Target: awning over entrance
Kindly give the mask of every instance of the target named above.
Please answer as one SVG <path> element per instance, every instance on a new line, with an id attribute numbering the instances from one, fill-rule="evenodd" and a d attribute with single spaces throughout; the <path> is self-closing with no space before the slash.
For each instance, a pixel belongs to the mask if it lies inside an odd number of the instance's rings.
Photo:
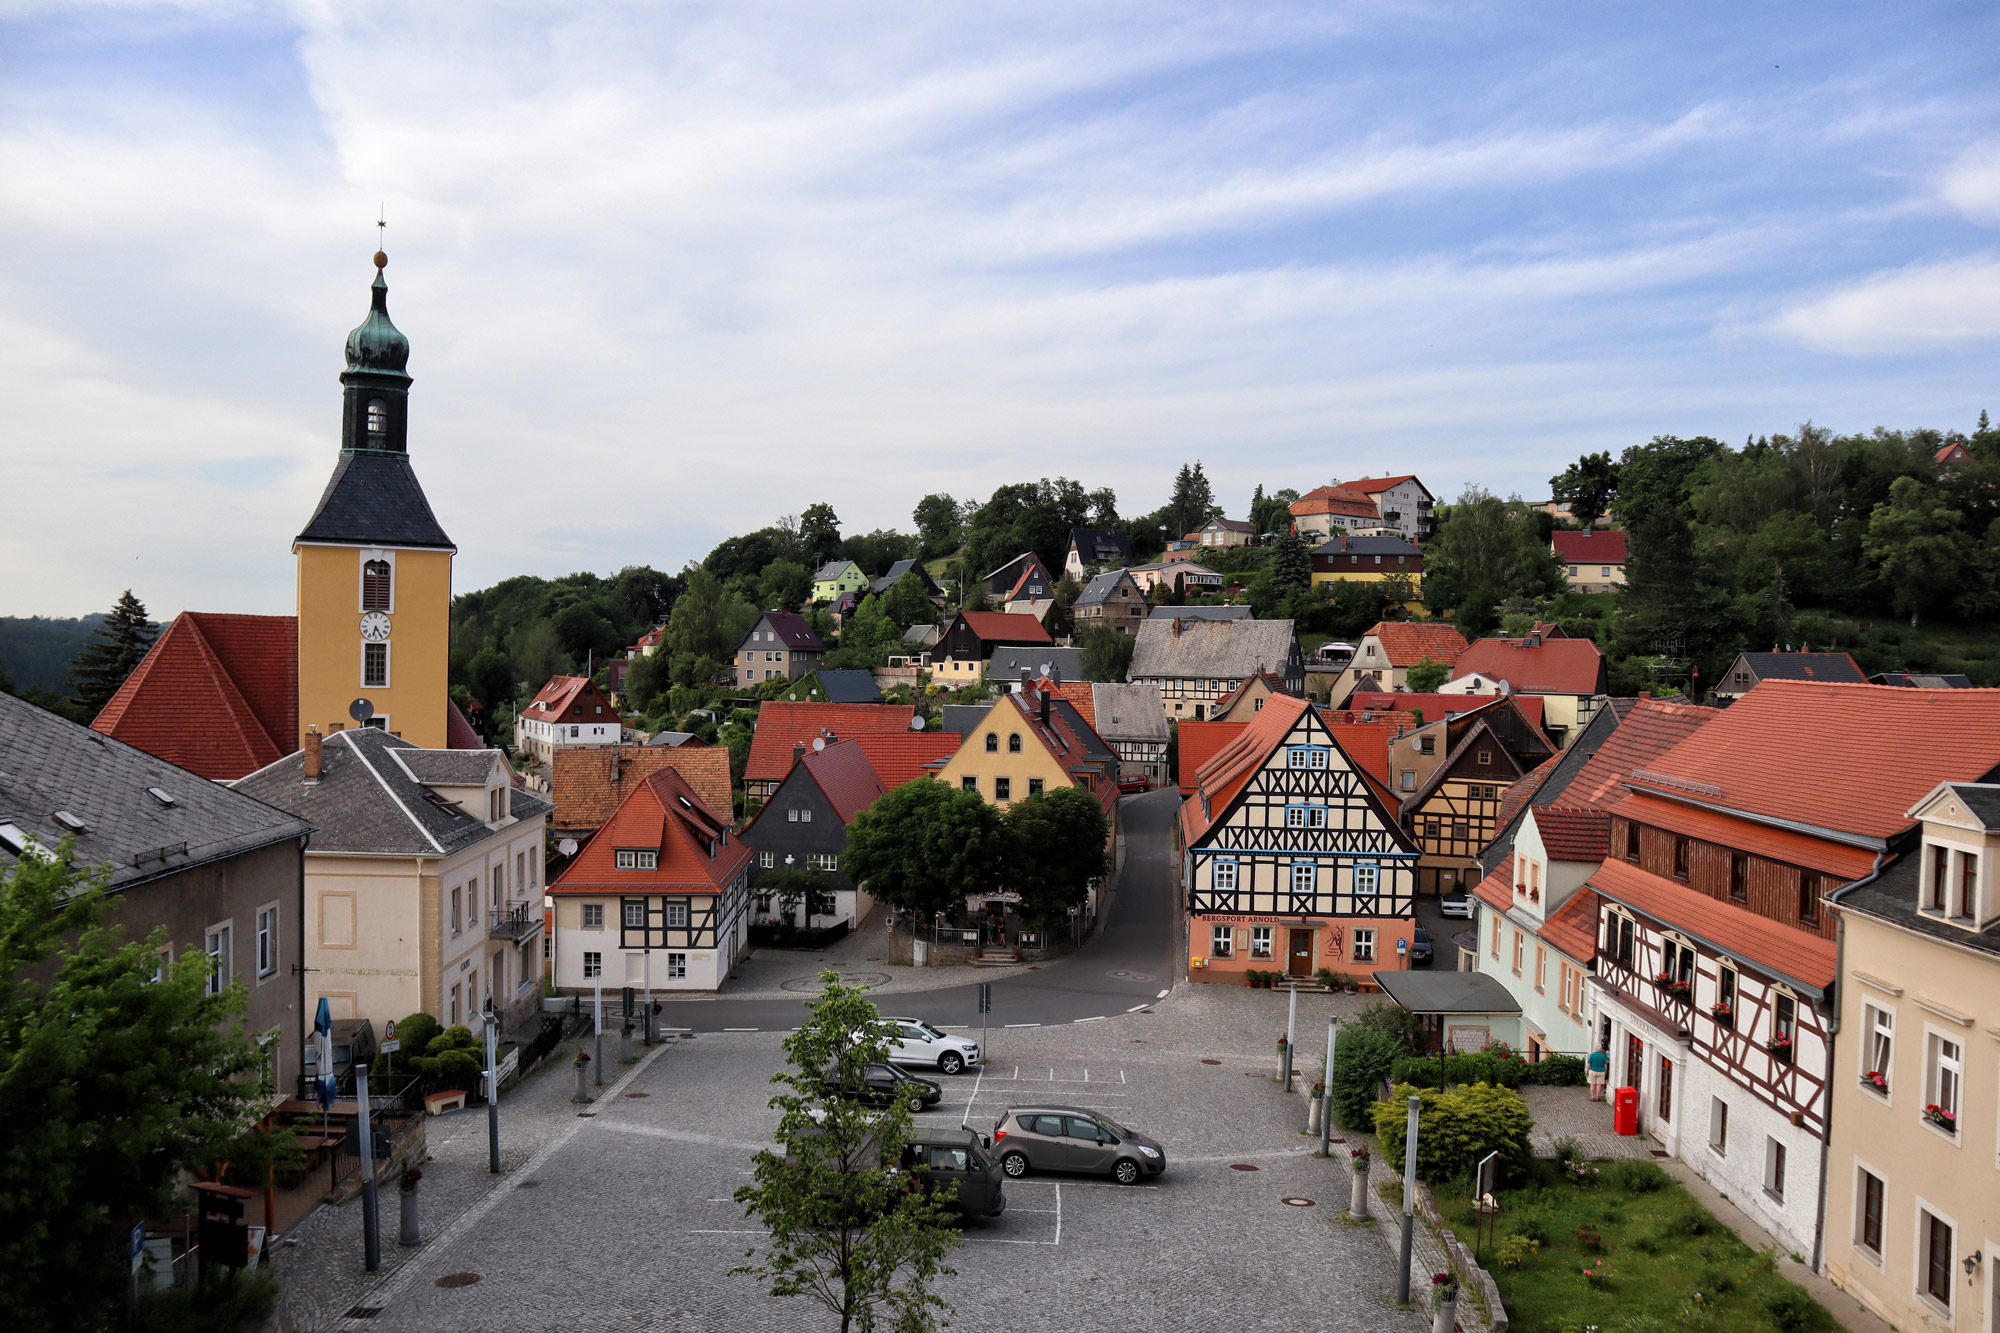
<path id="1" fill-rule="evenodd" d="M 1482 972 L 1377 971 L 1371 976 L 1394 1002 L 1422 1015 L 1463 1014 L 1518 1015 L 1521 1011 L 1519 1004 L 1499 981 Z"/>

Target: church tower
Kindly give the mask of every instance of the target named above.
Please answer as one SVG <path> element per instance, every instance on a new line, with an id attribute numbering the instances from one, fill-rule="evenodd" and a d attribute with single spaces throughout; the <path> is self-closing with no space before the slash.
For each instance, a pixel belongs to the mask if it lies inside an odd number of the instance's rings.
<path id="1" fill-rule="evenodd" d="M 369 725 L 381 726 L 424 748 L 447 748 L 451 562 L 456 549 L 435 518 L 408 459 L 409 340 L 392 324 L 387 309 L 386 254 L 377 251 L 370 313 L 347 338 L 341 447 L 338 463 L 310 521 L 296 539 L 299 737 L 356 725 L 354 704 L 364 698 L 373 709 Z"/>

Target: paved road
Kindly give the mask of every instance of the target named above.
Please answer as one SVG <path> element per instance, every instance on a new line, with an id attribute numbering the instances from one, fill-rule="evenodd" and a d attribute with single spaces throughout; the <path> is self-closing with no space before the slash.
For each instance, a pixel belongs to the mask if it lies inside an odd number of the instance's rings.
<path id="1" fill-rule="evenodd" d="M 1076 953 L 1035 971 L 993 981 L 992 1025 L 1062 1023 L 1123 1013 L 1152 1001 L 1172 985 L 1177 954 L 1178 912 L 1172 864 L 1171 824 L 1177 808 L 1177 794 L 1168 789 L 1125 800 L 1120 807 L 1127 852 L 1123 874 L 1099 935 Z M 701 1032 L 790 1029 L 803 1019 L 803 999 L 730 999 L 726 993 L 717 998 L 667 999 L 663 1022 Z M 969 1028 L 980 1024 L 976 1001 L 977 969 L 967 968 L 967 985 L 882 998 L 885 1007 L 944 1025 Z"/>

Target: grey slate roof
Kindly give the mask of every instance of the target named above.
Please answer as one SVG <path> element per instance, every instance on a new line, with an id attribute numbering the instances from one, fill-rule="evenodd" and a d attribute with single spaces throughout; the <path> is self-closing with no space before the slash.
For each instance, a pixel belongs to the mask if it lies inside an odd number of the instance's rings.
<path id="1" fill-rule="evenodd" d="M 877 594 L 886 594 L 897 584 L 906 573 L 915 572 L 924 586 L 927 593 L 937 592 L 937 584 L 917 559 L 907 559 L 894 562 L 884 574 L 871 585 L 870 591 Z"/>
<path id="2" fill-rule="evenodd" d="M 1069 541 L 1085 565 L 1107 563 L 1113 559 L 1128 565 L 1132 562 L 1132 555 L 1127 535 L 1124 531 L 1072 528 Z"/>
<path id="3" fill-rule="evenodd" d="M 1005 680 L 1010 683 L 1018 682 L 1022 671 L 1027 670 L 1039 676 L 1045 664 L 1064 681 L 1083 680 L 1080 649 L 1039 645 L 1022 647 L 996 647 L 987 663 L 986 674 L 989 679 Z"/>
<path id="4" fill-rule="evenodd" d="M 677 747 L 694 738 L 694 733 L 682 731 L 661 731 L 654 734 L 646 743 L 649 746 Z"/>
<path id="5" fill-rule="evenodd" d="M 205 862 L 306 835 L 313 826 L 301 819 L 14 697 L 0 693 L 0 824 L 12 824 L 54 849 L 67 830 L 51 817 L 59 810 L 75 816 L 86 826 L 76 837 L 76 865 L 112 865 L 111 887 L 119 889 Z M 0 871 L 20 859 L 0 842 Z M 156 787 L 173 799 L 169 806 L 149 794 Z"/>
<path id="6" fill-rule="evenodd" d="M 1371 975 L 1391 1000 L 1417 1013 L 1518 1014 L 1522 1008 L 1504 985 L 1488 973 L 1477 971 L 1398 971 L 1376 971 Z"/>
<path id="7" fill-rule="evenodd" d="M 990 702 L 973 705 L 941 705 L 941 730 L 963 736 L 976 727 L 992 709 Z"/>
<path id="8" fill-rule="evenodd" d="M 1252 608 L 1246 605 L 1220 605 L 1216 606 L 1155 606 L 1149 613 L 1148 619 L 1161 620 L 1183 619 L 1218 620 L 1240 620 L 1253 618 Z"/>
<path id="9" fill-rule="evenodd" d="M 863 669 L 836 669 L 820 668 L 815 672 L 826 703 L 882 703 L 883 697 L 870 671 Z"/>
<path id="10" fill-rule="evenodd" d="M 1776 679 L 1845 683 L 1867 683 L 1848 653 L 1771 653 L 1745 652 L 1741 656 L 1760 681 Z"/>
<path id="11" fill-rule="evenodd" d="M 1098 605 L 1108 600 L 1121 581 L 1128 581 L 1132 578 L 1125 570 L 1113 570 L 1097 575 L 1090 580 L 1076 600 L 1076 606 Z"/>
<path id="12" fill-rule="evenodd" d="M 1835 890 L 1827 899 L 1845 912 L 1860 912 L 1921 935 L 2000 956 L 2000 921 L 1978 932 L 1951 925 L 1918 909 L 1923 859 L 1915 850 L 1902 856 L 1875 875 Z"/>
<path id="13" fill-rule="evenodd" d="M 1950 789 L 1966 807 L 1970 814 L 1981 821 L 1986 832 L 2000 831 L 2000 784 L 1984 783 L 1951 783 Z"/>
<path id="14" fill-rule="evenodd" d="M 396 751 L 396 757 L 418 781 L 429 784 L 464 786 L 484 784 L 493 769 L 496 754 L 490 749 L 464 750 L 434 750 L 410 749 Z"/>
<path id="15" fill-rule="evenodd" d="M 1242 679 L 1261 669 L 1284 673 L 1295 645 L 1293 620 L 1267 620 L 1202 621 L 1186 624 L 1178 635 L 1173 632 L 1176 620 L 1151 618 L 1140 625 L 1129 675 L 1134 680 L 1153 678 L 1205 678 Z"/>
<path id="16" fill-rule="evenodd" d="M 1143 742 L 1150 741 L 1164 744 L 1169 738 L 1169 726 L 1160 692 L 1156 686 L 1139 684 L 1096 683 L 1091 687 L 1096 732 L 1107 741 Z"/>
<path id="17" fill-rule="evenodd" d="M 406 454 L 369 451 L 343 452 L 311 519 L 295 540 L 305 542 L 457 549 L 438 524 Z"/>
<path id="18" fill-rule="evenodd" d="M 485 825 L 482 811 L 466 811 L 444 804 L 390 756 L 393 750 L 408 764 L 413 753 L 421 764 L 431 762 L 426 756 L 477 756 L 490 759 L 491 751 L 426 751 L 376 728 L 352 728 L 325 738 L 321 779 L 309 785 L 303 781 L 304 752 L 295 753 L 234 783 L 235 790 L 310 821 L 316 830 L 311 851 L 414 856 L 446 856 L 496 834 Z M 551 811 L 552 801 L 516 787 L 509 800 L 515 818 L 532 822 Z"/>
<path id="19" fill-rule="evenodd" d="M 1967 689 L 1973 687 L 1967 675 L 1956 673 L 1931 674 L 1902 671 L 1876 673 L 1868 678 L 1871 683 L 1898 687 L 1932 689 Z"/>
<path id="20" fill-rule="evenodd" d="M 1401 537 L 1389 536 L 1351 536 L 1340 534 L 1312 550 L 1311 554 L 1321 556 L 1350 555 L 1384 555 L 1417 556 L 1422 554 L 1420 548 Z"/>
<path id="21" fill-rule="evenodd" d="M 929 647 L 934 646 L 941 640 L 942 628 L 935 625 L 912 625 L 904 631 L 903 642 Z"/>
<path id="22" fill-rule="evenodd" d="M 814 581 L 830 581 L 838 578 L 855 562 L 845 559 L 833 559 L 825 563 L 813 576 Z"/>

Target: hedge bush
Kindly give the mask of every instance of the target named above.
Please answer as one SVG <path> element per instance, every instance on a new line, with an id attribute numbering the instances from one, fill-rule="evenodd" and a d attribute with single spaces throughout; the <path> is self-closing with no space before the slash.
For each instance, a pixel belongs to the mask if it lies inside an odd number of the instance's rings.
<path id="1" fill-rule="evenodd" d="M 1525 1085 L 1574 1086 L 1583 1083 L 1585 1062 L 1574 1056 L 1553 1055 L 1533 1064 L 1504 1049 L 1498 1052 L 1486 1051 L 1404 1057 L 1396 1060 L 1389 1076 L 1394 1082 L 1434 1089 L 1481 1082 L 1512 1089 Z"/>
<path id="2" fill-rule="evenodd" d="M 1481 1082 L 1444 1091 L 1421 1089 L 1407 1083 L 1396 1086 L 1390 1100 L 1373 1108 L 1374 1128 L 1389 1161 L 1402 1160 L 1409 1095 L 1420 1097 L 1417 1169 L 1420 1179 L 1433 1184 L 1473 1174 L 1479 1161 L 1490 1152 L 1499 1151 L 1499 1182 L 1502 1186 L 1527 1176 L 1533 1161 L 1528 1139 L 1533 1122 L 1523 1101 L 1513 1091 Z"/>
<path id="3" fill-rule="evenodd" d="M 424 1054 L 412 1061 L 412 1066 L 417 1073 L 426 1077 L 445 1079 L 469 1091 L 477 1086 L 485 1067 L 478 1040 L 465 1025 L 458 1025 L 447 1029 L 432 1039 L 424 1049 Z"/>
<path id="4" fill-rule="evenodd" d="M 431 1042 L 441 1034 L 443 1029 L 438 1020 L 428 1013 L 419 1011 L 408 1015 L 396 1023 L 396 1038 L 399 1043 L 399 1054 L 412 1058 L 425 1055 Z"/>
<path id="5" fill-rule="evenodd" d="M 1367 1029 L 1343 1031 L 1337 1038 L 1332 1083 L 1335 1113 L 1342 1125 L 1350 1130 L 1366 1130 L 1372 1128 L 1378 1088 L 1404 1050 L 1399 1042 L 1384 1032 Z"/>

